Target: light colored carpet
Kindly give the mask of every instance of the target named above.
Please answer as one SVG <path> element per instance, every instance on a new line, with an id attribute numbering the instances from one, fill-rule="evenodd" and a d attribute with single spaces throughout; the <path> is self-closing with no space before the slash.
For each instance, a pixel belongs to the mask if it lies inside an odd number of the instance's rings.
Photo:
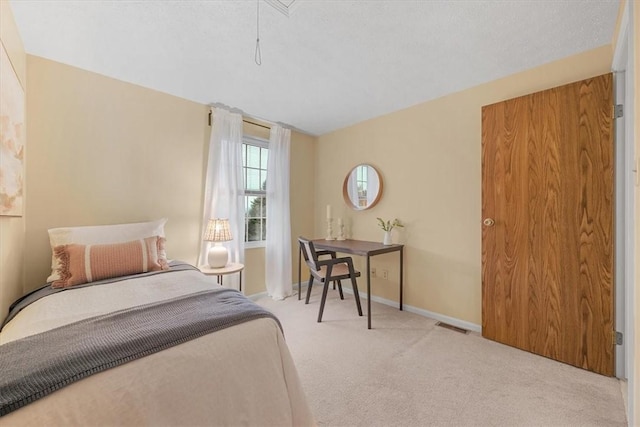
<path id="1" fill-rule="evenodd" d="M 281 320 L 287 341 L 318 425 L 323 426 L 410 426 L 434 425 L 465 426 L 623 426 L 627 424 L 619 381 L 573 367 L 484 339 L 476 333 L 464 334 L 436 326 L 434 320 L 372 302 L 372 330 L 366 329 L 366 299 L 362 299 L 364 316 L 358 318 L 353 295 L 345 293 L 345 301 L 339 300 L 337 291 L 330 290 L 322 323 L 316 323 L 320 297 L 320 286 L 315 286 L 309 306 L 295 296 L 282 301 L 273 301 L 267 297 L 258 298 L 257 303 L 271 310 Z"/>

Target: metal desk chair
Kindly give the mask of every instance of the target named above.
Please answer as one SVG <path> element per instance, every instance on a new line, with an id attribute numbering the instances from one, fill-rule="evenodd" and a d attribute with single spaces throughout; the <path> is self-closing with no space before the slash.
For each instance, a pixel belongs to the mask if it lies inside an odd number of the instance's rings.
<path id="1" fill-rule="evenodd" d="M 327 251 L 316 251 L 312 241 L 299 236 L 298 240 L 306 263 L 310 271 L 310 277 L 309 279 L 305 304 L 309 303 L 314 278 L 324 285 L 322 295 L 320 307 L 317 321 L 321 322 L 329 284 L 331 282 L 337 283 L 341 299 L 344 299 L 341 283 L 342 279 L 350 279 L 352 284 L 358 312 L 359 316 L 363 316 L 362 311 L 356 278 L 360 276 L 360 272 L 354 269 L 353 265 L 353 261 L 351 257 L 346 257 L 336 258 L 335 252 Z M 318 259 L 323 255 L 331 255 L 331 259 Z"/>

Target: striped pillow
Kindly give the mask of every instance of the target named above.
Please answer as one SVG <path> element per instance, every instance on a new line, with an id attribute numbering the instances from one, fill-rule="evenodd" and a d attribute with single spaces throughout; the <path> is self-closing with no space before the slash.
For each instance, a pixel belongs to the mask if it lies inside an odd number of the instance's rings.
<path id="1" fill-rule="evenodd" d="M 154 236 L 148 238 L 113 244 L 87 245 L 75 244 L 59 245 L 54 248 L 54 255 L 57 259 L 59 264 L 58 271 L 60 278 L 52 282 L 52 288 L 62 288 L 109 278 L 140 273 L 169 269 L 166 259 L 159 254 L 164 254 L 164 237 Z"/>

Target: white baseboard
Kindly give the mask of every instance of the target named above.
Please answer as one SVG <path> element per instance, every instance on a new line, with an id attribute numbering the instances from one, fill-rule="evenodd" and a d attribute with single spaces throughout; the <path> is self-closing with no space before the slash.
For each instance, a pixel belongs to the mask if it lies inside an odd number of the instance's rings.
<path id="1" fill-rule="evenodd" d="M 405 304 L 403 304 L 403 310 L 409 312 L 446 323 L 460 328 L 479 333 L 481 333 L 481 325 L 459 319 L 416 307 Z M 394 307 L 398 307 L 398 302 L 375 296 L 372 296 L 371 300 L 383 304 Z M 353 294 L 353 290 L 343 285 L 343 291 L 350 294 Z M 367 299 L 367 293 L 360 291 L 359 294 L 362 299 Z M 303 283 L 301 288 L 306 288 L 307 283 Z M 294 284 L 294 289 L 297 289 L 298 284 Z"/>

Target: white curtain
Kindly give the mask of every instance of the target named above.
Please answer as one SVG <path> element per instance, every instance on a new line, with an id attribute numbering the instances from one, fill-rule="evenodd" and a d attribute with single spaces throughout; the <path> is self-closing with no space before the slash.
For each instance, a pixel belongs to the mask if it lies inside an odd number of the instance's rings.
<path id="1" fill-rule="evenodd" d="M 210 218 L 228 218 L 232 237 L 231 241 L 222 243 L 229 250 L 229 262 L 244 263 L 244 224 L 245 220 L 244 201 L 244 190 L 242 152 L 243 123 L 241 114 L 231 112 L 221 108 L 214 108 L 207 166 L 201 238 Z M 209 247 L 214 243 L 203 241 L 198 261 L 199 265 L 207 264 L 207 255 Z M 225 285 L 237 287 L 238 275 L 230 275 L 225 278 Z"/>
<path id="2" fill-rule="evenodd" d="M 289 185 L 290 179 L 290 137 L 291 131 L 275 124 L 271 129 L 269 147 L 267 171 L 267 183 L 266 187 L 267 197 L 266 265 L 265 269 L 267 293 L 275 300 L 281 300 L 292 295 L 292 269 L 291 246 L 290 203 Z"/>

